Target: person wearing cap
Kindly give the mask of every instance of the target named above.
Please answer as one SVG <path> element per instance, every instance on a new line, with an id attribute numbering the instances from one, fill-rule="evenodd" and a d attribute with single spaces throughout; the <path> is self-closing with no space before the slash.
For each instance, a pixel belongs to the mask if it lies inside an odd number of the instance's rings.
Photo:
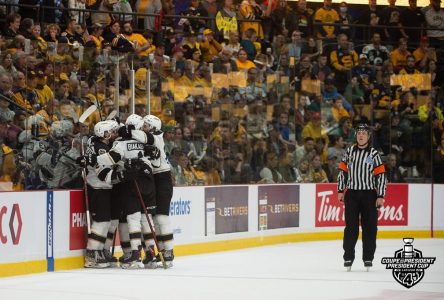
<path id="1" fill-rule="evenodd" d="M 361 222 L 362 228 L 362 239 L 363 249 L 362 258 L 365 267 L 371 268 L 376 248 L 378 213 L 377 209 L 383 206 L 386 193 L 386 187 L 387 181 L 385 167 L 378 151 L 370 146 L 370 140 L 371 134 L 370 127 L 366 124 L 359 124 L 356 128 L 356 143 L 347 149 L 339 165 L 338 186 L 337 184 L 339 202 L 344 203 L 345 210 L 344 214 L 345 218 L 345 224 L 343 244 L 344 253 L 343 258 L 345 267 L 351 268 L 355 257 L 355 247 L 359 234 L 359 225 Z"/>
<path id="2" fill-rule="evenodd" d="M 222 50 L 222 48 L 221 44 L 214 39 L 212 30 L 210 29 L 205 29 L 203 32 L 203 39 L 201 43 L 200 44 L 200 49 L 203 56 L 203 61 L 207 63 L 212 62 L 214 58 L 216 58 L 221 50 Z"/>
<path id="3" fill-rule="evenodd" d="M 369 60 L 367 55 L 363 53 L 362 52 L 359 56 L 359 65 L 353 67 L 352 70 L 352 77 L 355 76 L 359 78 L 364 85 L 368 88 L 370 84 L 374 84 L 376 80 L 376 75 L 375 68 L 369 64 Z"/>
<path id="4" fill-rule="evenodd" d="M 434 61 L 437 62 L 437 57 L 436 50 L 433 48 L 429 47 L 429 40 L 427 36 L 423 36 L 420 41 L 419 47 L 413 51 L 413 56 L 415 57 L 415 61 L 418 67 L 422 69 L 427 66 L 430 61 Z"/>
<path id="5" fill-rule="evenodd" d="M 201 43 L 197 42 L 197 38 L 194 32 L 185 32 L 184 37 L 184 41 L 182 45 L 182 47 L 184 50 L 184 57 L 187 59 L 192 59 L 192 54 L 196 49 L 200 51 L 200 44 Z"/>

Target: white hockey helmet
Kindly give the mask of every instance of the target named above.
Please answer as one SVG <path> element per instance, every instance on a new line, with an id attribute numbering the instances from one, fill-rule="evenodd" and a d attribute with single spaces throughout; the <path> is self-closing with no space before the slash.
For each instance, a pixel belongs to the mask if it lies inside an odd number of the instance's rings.
<path id="1" fill-rule="evenodd" d="M 111 135 L 112 131 L 116 130 L 116 122 L 111 120 L 107 120 L 109 121 L 101 121 L 97 123 L 94 127 L 94 132 L 96 136 L 103 138 L 107 138 L 111 137 Z"/>
<path id="2" fill-rule="evenodd" d="M 136 128 L 134 129 L 140 130 L 143 126 L 143 121 L 142 117 L 136 114 L 131 114 L 131 115 L 127 117 L 125 124 L 126 126 L 131 125 L 132 125 Z"/>
<path id="3" fill-rule="evenodd" d="M 156 116 L 152 115 L 148 115 L 143 118 L 143 121 L 150 126 L 150 129 L 155 129 L 153 130 L 159 131 L 161 130 L 162 124 L 161 120 Z"/>
<path id="4" fill-rule="evenodd" d="M 50 127 L 50 131 L 53 136 L 57 138 L 61 138 L 73 134 L 74 126 L 72 122 L 68 120 L 62 120 L 60 121 L 54 121 Z"/>

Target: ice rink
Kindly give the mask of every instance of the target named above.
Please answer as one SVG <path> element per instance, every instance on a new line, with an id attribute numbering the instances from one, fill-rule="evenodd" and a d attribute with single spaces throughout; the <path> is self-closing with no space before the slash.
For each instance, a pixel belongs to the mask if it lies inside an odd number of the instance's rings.
<path id="1" fill-rule="evenodd" d="M 403 247 L 403 241 L 399 240 L 379 240 L 373 269 L 366 273 L 361 260 L 361 240 L 357 246 L 357 257 L 351 272 L 346 272 L 342 265 L 342 241 L 296 243 L 176 258 L 174 268 L 166 270 L 133 270 L 111 269 L 100 270 L 82 269 L 0 279 L 0 299 L 11 300 L 25 299 L 32 300 L 44 299 L 71 300 L 126 299 L 130 300 L 143 299 L 194 299 L 222 300 L 233 299 L 265 299 L 269 300 L 294 299 L 400 299 L 444 299 L 444 239 L 416 239 L 413 244 L 415 248 L 422 251 L 424 257 L 436 257 L 436 263 L 427 269 L 421 282 L 410 289 L 406 289 L 395 281 L 390 270 L 380 263 L 382 257 L 393 257 L 394 252 Z"/>

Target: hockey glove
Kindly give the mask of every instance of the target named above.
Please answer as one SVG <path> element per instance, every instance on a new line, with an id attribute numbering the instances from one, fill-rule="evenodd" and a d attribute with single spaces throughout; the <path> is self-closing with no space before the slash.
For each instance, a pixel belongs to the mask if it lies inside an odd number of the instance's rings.
<path id="1" fill-rule="evenodd" d="M 144 155 L 148 157 L 150 160 L 154 160 L 159 159 L 161 154 L 159 149 L 157 147 L 150 145 L 145 145 L 144 148 Z"/>
<path id="2" fill-rule="evenodd" d="M 145 163 L 141 169 L 142 173 L 145 175 L 150 175 L 152 172 L 152 170 L 150 166 L 146 164 Z"/>
<path id="3" fill-rule="evenodd" d="M 127 126 L 123 126 L 118 129 L 118 134 L 122 139 L 127 140 L 132 138 L 132 134 L 131 131 L 134 130 L 134 126 L 133 125 L 129 125 Z"/>
<path id="4" fill-rule="evenodd" d="M 128 169 L 130 170 L 124 170 L 119 172 L 118 174 L 118 178 L 120 182 L 126 182 L 131 181 L 137 178 L 139 173 L 138 170 L 132 169 Z"/>
<path id="5" fill-rule="evenodd" d="M 82 168 L 86 168 L 87 166 L 87 157 L 85 156 L 80 156 L 76 159 L 76 163 Z"/>
<path id="6" fill-rule="evenodd" d="M 139 172 L 145 175 L 148 175 L 152 173 L 152 169 L 151 169 L 150 165 L 143 161 L 144 160 L 139 159 L 139 160 L 134 161 L 134 165 L 135 169 L 139 170 Z"/>

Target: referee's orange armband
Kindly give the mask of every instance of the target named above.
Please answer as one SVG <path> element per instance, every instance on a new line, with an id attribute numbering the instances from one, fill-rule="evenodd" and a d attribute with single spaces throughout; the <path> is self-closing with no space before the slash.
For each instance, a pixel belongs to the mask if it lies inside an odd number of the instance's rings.
<path id="1" fill-rule="evenodd" d="M 343 171 L 346 172 L 348 172 L 348 168 L 346 163 L 342 161 L 339 163 L 339 164 L 338 168 Z"/>
<path id="2" fill-rule="evenodd" d="M 374 168 L 373 172 L 375 176 L 385 172 L 385 167 L 382 163 L 382 165 L 380 165 Z"/>

